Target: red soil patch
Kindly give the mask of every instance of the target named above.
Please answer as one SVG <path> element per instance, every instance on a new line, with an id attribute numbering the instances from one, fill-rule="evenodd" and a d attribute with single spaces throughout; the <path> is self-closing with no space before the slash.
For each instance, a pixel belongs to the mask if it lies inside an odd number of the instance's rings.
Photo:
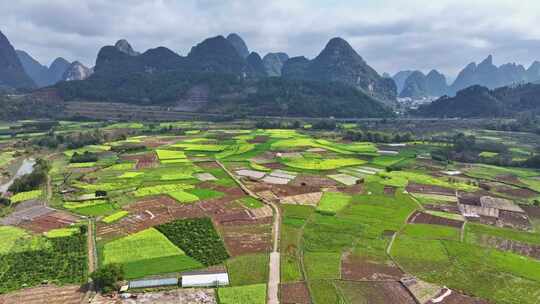
<path id="1" fill-rule="evenodd" d="M 513 197 L 521 198 L 525 198 L 526 199 L 538 196 L 539 194 L 531 190 L 527 189 L 520 189 L 504 187 L 497 189 L 497 193 L 498 192 L 509 195 Z"/>
<path id="2" fill-rule="evenodd" d="M 348 194 L 353 195 L 360 194 L 364 193 L 364 187 L 362 184 L 358 184 L 356 185 L 344 187 L 339 187 L 337 188 L 339 192 L 347 193 Z"/>
<path id="3" fill-rule="evenodd" d="M 390 196 L 394 196 L 396 191 L 396 188 L 391 186 L 385 186 L 384 189 L 384 194 Z"/>
<path id="4" fill-rule="evenodd" d="M 445 218 L 431 215 L 431 214 L 424 213 L 417 211 L 411 215 L 408 220 L 408 223 L 417 224 L 429 224 L 447 226 L 456 228 L 461 229 L 464 222 Z"/>
<path id="5" fill-rule="evenodd" d="M 197 204 L 180 204 L 173 199 L 167 196 L 158 196 L 145 199 L 133 204 L 123 207 L 131 214 L 116 222 L 111 224 L 107 224 L 100 222 L 97 225 L 97 236 L 101 238 L 112 238 L 118 236 L 126 235 L 138 232 L 154 226 L 166 223 L 178 219 L 204 217 L 205 213 Z"/>
<path id="6" fill-rule="evenodd" d="M 444 195 L 455 195 L 455 190 L 438 186 L 430 185 L 426 185 L 413 183 L 409 183 L 406 188 L 407 191 L 413 193 L 437 194 Z"/>
<path id="7" fill-rule="evenodd" d="M 540 245 L 533 245 L 521 242 L 488 235 L 480 235 L 477 240 L 480 244 L 500 250 L 505 251 L 510 251 L 524 256 L 528 256 L 533 258 L 540 259 Z"/>
<path id="8" fill-rule="evenodd" d="M 280 291 L 281 303 L 286 304 L 310 304 L 310 298 L 309 291 L 305 283 L 306 282 L 297 282 L 293 283 L 280 284 Z"/>
<path id="9" fill-rule="evenodd" d="M 233 256 L 252 253 L 263 253 L 270 252 L 272 247 L 271 242 L 271 224 L 265 224 L 263 225 L 248 225 L 238 226 L 220 225 L 219 229 L 224 240 L 229 253 Z"/>
<path id="10" fill-rule="evenodd" d="M 213 162 L 198 162 L 197 165 L 202 168 L 205 169 L 212 169 L 221 168 L 217 163 L 212 161 Z"/>
<path id="11" fill-rule="evenodd" d="M 274 163 L 268 163 L 264 164 L 265 167 L 276 170 L 277 169 L 283 169 L 288 167 L 282 164 L 277 162 L 272 162 Z"/>
<path id="12" fill-rule="evenodd" d="M 358 281 L 397 281 L 403 276 L 403 272 L 394 265 L 389 265 L 373 262 L 360 257 L 356 257 L 349 254 L 342 257 L 341 268 L 341 275 L 343 280 Z"/>
<path id="13" fill-rule="evenodd" d="M 427 204 L 423 206 L 428 210 L 444 212 L 456 214 L 461 214 L 459 209 L 457 205 L 437 205 Z"/>
<path id="14" fill-rule="evenodd" d="M 540 207 L 527 205 L 520 205 L 521 208 L 526 212 L 529 217 L 534 218 L 540 218 Z"/>
<path id="15" fill-rule="evenodd" d="M 329 178 L 321 176 L 304 175 L 300 175 L 296 177 L 296 178 L 291 184 L 291 185 L 298 186 L 306 186 L 322 188 L 323 187 L 334 187 L 338 185 L 339 184 L 335 181 Z"/>
<path id="16" fill-rule="evenodd" d="M 36 233 L 40 233 L 47 232 L 54 229 L 64 228 L 69 226 L 74 223 L 76 223 L 79 219 L 78 217 L 62 211 L 56 211 L 51 213 L 41 216 L 35 218 L 30 221 L 21 223 L 20 226 Z"/>
<path id="17" fill-rule="evenodd" d="M 396 281 L 376 282 L 360 282 L 342 281 L 338 283 L 342 290 L 344 295 L 353 303 L 385 304 L 416 304 L 415 300 L 403 285 Z"/>
<path id="18" fill-rule="evenodd" d="M 78 304 L 82 303 L 85 291 L 78 286 L 66 286 L 58 287 L 50 285 L 51 286 L 43 286 L 27 289 L 3 295 L 0 295 L 0 304 L 43 304 L 45 303 L 50 304 Z"/>
<path id="19" fill-rule="evenodd" d="M 267 136 L 257 136 L 253 139 L 248 141 L 250 143 L 264 143 L 268 141 L 269 137 Z"/>

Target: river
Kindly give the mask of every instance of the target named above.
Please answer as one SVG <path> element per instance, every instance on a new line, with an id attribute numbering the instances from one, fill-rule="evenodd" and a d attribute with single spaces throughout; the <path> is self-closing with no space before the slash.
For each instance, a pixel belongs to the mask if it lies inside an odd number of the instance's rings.
<path id="1" fill-rule="evenodd" d="M 4 194 L 13 183 L 15 179 L 23 175 L 31 173 L 33 171 L 33 167 L 36 162 L 34 159 L 30 158 L 26 159 L 24 159 L 14 176 L 8 181 L 5 183 L 0 185 L 0 194 Z"/>

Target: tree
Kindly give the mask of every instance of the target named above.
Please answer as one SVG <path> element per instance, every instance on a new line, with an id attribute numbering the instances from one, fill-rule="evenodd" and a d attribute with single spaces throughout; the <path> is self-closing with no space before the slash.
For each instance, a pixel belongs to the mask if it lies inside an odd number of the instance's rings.
<path id="1" fill-rule="evenodd" d="M 107 293 L 113 291 L 117 289 L 117 282 L 123 280 L 124 274 L 123 267 L 119 264 L 109 264 L 102 267 L 96 271 L 91 274 L 90 275 L 96 286 L 101 292 Z"/>

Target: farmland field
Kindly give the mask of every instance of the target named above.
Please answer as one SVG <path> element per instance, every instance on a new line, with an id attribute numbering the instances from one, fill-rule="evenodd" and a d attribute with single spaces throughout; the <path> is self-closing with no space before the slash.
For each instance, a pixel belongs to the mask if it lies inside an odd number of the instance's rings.
<path id="1" fill-rule="evenodd" d="M 127 278 L 135 278 L 147 275 L 182 271 L 202 267 L 200 263 L 188 256 L 182 250 L 177 247 L 156 229 L 148 229 L 138 233 L 104 244 L 102 250 L 103 264 L 119 263 L 123 265 Z"/>
<path id="2" fill-rule="evenodd" d="M 513 162 L 537 153 L 533 146 L 516 141 L 495 156 L 489 146 L 470 154 L 477 162 L 463 162 L 456 159 L 438 160 L 440 156 L 453 156 L 451 139 L 428 133 L 408 136 L 406 141 L 392 131 L 373 130 L 380 122 L 337 123 L 336 129 L 320 129 L 316 122 L 308 121 L 287 125 L 287 129 L 262 128 L 258 122 L 243 119 L 230 122 L 176 121 L 166 122 L 123 122 L 61 123 L 56 131 L 66 140 L 78 142 L 45 149 L 32 140 L 25 141 L 25 151 L 8 149 L 22 146 L 17 137 L 5 139 L 6 148 L 0 148 L 0 163 L 12 162 L 4 167 L 6 178 L 12 174 L 13 158 L 29 157 L 46 159 L 51 165 L 44 182 L 21 190 L 0 206 L 0 279 L 0 294 L 48 282 L 55 284 L 84 284 L 87 280 L 87 246 L 94 246 L 86 238 L 86 225 L 90 221 L 97 253 L 97 269 L 115 263 L 122 265 L 126 279 L 179 276 L 184 272 L 227 271 L 231 285 L 214 289 L 221 303 L 265 303 L 273 290 L 271 276 L 279 266 L 279 296 L 282 303 L 389 303 L 395 299 L 401 303 L 413 303 L 411 287 L 398 281 L 403 277 L 414 276 L 438 292 L 443 285 L 451 288 L 453 296 L 464 294 L 496 304 L 540 303 L 540 235 L 537 228 L 540 218 L 540 171 L 520 166 L 493 165 L 505 155 Z M 275 227 L 279 228 L 278 245 L 280 263 L 272 263 Z M 91 162 L 71 163 L 72 155 L 90 152 Z M 479 131 L 484 142 L 503 135 Z M 42 133 L 42 137 L 46 143 L 53 135 Z"/>

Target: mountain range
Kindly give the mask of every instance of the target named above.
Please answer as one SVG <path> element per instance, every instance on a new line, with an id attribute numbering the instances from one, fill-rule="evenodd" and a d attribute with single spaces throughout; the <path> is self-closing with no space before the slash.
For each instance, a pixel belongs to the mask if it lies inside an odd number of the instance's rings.
<path id="1" fill-rule="evenodd" d="M 483 86 L 475 85 L 457 92 L 455 97 L 444 96 L 429 104 L 423 105 L 411 114 L 429 117 L 458 117 L 462 118 L 489 117 L 510 117 L 523 112 L 540 114 L 540 84 L 527 83 L 513 86 L 508 86 L 492 89 Z"/>
<path id="2" fill-rule="evenodd" d="M 338 82 L 354 87 L 375 98 L 387 104 L 392 104 L 395 100 L 397 93 L 397 87 L 392 79 L 380 76 L 373 68 L 369 66 L 357 52 L 352 48 L 348 42 L 341 38 L 332 38 L 319 55 L 311 61 L 305 58 L 295 58 L 286 62 L 283 68 L 282 77 L 286 79 L 296 79 L 325 82 Z"/>
<path id="3" fill-rule="evenodd" d="M 0 88 L 30 89 L 35 88 L 36 84 L 26 73 L 20 61 L 14 48 L 4 34 L 0 31 Z"/>
<path id="4" fill-rule="evenodd" d="M 407 70 L 396 73 L 393 78 L 396 83 L 400 97 L 409 97 L 414 99 L 426 97 L 437 97 L 445 95 L 453 96 L 459 91 L 471 86 L 478 85 L 492 89 L 505 86 L 524 83 L 540 81 L 540 62 L 536 61 L 531 64 L 527 69 L 522 65 L 514 63 L 507 63 L 499 66 L 493 65 L 493 56 L 490 55 L 478 64 L 472 62 L 462 69 L 455 80 L 452 84 L 447 84 L 445 76 L 436 70 L 433 70 L 425 76 L 421 71 L 413 71 Z"/>
<path id="5" fill-rule="evenodd" d="M 347 83 L 346 79 L 339 78 L 344 72 L 337 67 L 332 69 L 332 62 L 321 56 L 314 60 L 310 68 L 314 69 L 320 64 L 318 60 L 326 61 L 326 73 L 336 75 L 336 78 L 321 79 L 276 77 L 280 66 L 289 62 L 285 53 L 274 53 L 266 55 L 264 60 L 257 52 L 250 52 L 245 43 L 238 35 L 232 34 L 226 37 L 222 36 L 211 37 L 194 46 L 187 56 L 181 56 L 169 49 L 162 47 L 151 49 L 138 55 L 133 52 L 127 40 L 120 45 L 102 47 L 98 54 L 93 74 L 84 81 L 62 82 L 56 85 L 57 93 L 65 100 L 117 101 L 145 105 L 165 105 L 184 110 L 199 111 L 228 114 L 234 113 L 241 114 L 307 116 L 366 117 L 389 117 L 393 115 L 390 109 L 378 102 L 373 96 L 380 84 L 373 84 L 371 95 Z M 341 43 L 336 49 L 325 53 L 342 52 L 351 52 L 350 45 Z M 338 63 L 349 66 L 359 65 L 358 61 L 348 62 L 359 58 L 349 56 Z M 360 64 L 377 80 L 384 81 L 360 59 Z M 364 77 L 362 70 L 355 75 L 359 81 Z M 307 75 L 312 71 L 308 70 L 302 75 Z"/>

